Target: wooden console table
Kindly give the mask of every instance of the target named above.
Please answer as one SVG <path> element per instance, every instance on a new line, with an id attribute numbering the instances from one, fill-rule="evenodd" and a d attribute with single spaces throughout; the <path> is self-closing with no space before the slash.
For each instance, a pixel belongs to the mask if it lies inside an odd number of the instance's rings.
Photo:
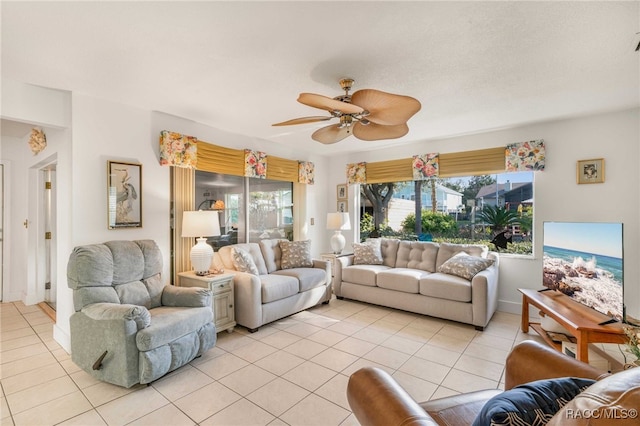
<path id="1" fill-rule="evenodd" d="M 546 342 L 557 350 L 561 351 L 561 344 L 552 341 L 539 323 L 532 323 L 529 319 L 529 304 L 535 306 L 545 315 L 553 319 L 566 329 L 570 334 L 576 338 L 577 350 L 577 359 L 588 364 L 588 343 L 613 343 L 622 344 L 626 343 L 627 339 L 623 329 L 623 324 L 619 322 L 601 325 L 602 322 L 607 321 L 608 317 L 592 309 L 573 300 L 559 291 L 538 291 L 530 289 L 518 289 L 523 295 L 521 328 L 524 333 L 528 333 L 529 327 L 533 328 Z"/>

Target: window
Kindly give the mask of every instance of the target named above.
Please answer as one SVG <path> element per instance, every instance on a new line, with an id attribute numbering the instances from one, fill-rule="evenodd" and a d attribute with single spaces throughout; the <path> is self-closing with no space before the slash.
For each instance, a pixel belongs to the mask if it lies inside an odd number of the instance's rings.
<path id="1" fill-rule="evenodd" d="M 499 174 L 446 178 L 436 178 L 417 182 L 411 181 L 361 185 L 361 239 L 365 239 L 371 234 L 405 239 L 486 243 L 493 250 L 509 253 L 532 255 L 533 194 L 533 172 Z M 416 226 L 416 202 L 420 207 L 421 222 Z"/>
<path id="2" fill-rule="evenodd" d="M 195 172 L 195 208 L 219 210 L 221 235 L 210 237 L 208 241 L 216 251 L 223 246 L 243 242 L 254 242 L 267 238 L 280 238 L 293 239 L 293 186 L 291 182 L 252 178 L 200 171 Z"/>

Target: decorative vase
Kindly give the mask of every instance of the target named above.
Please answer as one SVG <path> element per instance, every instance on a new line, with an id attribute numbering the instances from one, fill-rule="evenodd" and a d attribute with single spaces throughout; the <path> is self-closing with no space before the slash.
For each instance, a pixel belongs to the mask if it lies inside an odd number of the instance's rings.
<path id="1" fill-rule="evenodd" d="M 635 360 L 635 361 L 623 364 L 623 370 L 627 370 L 636 367 L 640 367 L 640 360 Z"/>

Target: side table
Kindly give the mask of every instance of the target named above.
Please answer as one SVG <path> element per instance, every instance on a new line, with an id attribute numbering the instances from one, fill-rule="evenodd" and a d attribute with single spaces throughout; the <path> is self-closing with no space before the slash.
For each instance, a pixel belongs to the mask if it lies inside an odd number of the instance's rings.
<path id="1" fill-rule="evenodd" d="M 353 255 L 353 253 L 343 253 L 339 254 L 331 253 L 322 253 L 320 256 L 322 260 L 326 260 L 330 262 L 331 267 L 329 268 L 331 269 L 332 285 L 333 287 L 333 279 L 335 275 L 335 269 L 336 269 L 335 265 L 336 259 L 340 257 Z"/>
<path id="2" fill-rule="evenodd" d="M 234 297 L 233 274 L 212 274 L 204 276 L 198 276 L 192 271 L 178 273 L 179 285 L 186 287 L 201 287 L 210 289 L 213 293 L 212 306 L 214 321 L 217 332 L 225 330 L 230 333 L 233 332 L 235 325 Z"/>

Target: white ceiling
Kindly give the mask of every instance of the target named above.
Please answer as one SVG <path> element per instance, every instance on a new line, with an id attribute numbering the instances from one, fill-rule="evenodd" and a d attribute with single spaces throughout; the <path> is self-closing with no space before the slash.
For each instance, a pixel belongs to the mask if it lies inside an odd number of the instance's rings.
<path id="1" fill-rule="evenodd" d="M 514 126 L 521 124 L 640 106 L 640 54 L 634 50 L 640 39 L 640 3 L 636 1 L 618 2 L 398 2 L 394 1 L 308 2 L 16 2 L 2 1 L 2 76 L 18 81 L 71 91 L 188 118 L 226 131 L 322 154 L 375 149 L 388 146 Z M 335 96 L 342 93 L 337 81 L 344 76 L 356 79 L 354 89 L 371 88 L 416 97 L 423 107 L 409 122 L 409 135 L 392 141 L 364 142 L 351 137 L 329 147 L 311 140 L 312 131 L 328 123 L 272 128 L 271 123 L 324 112 L 295 102 L 300 91 Z"/>

